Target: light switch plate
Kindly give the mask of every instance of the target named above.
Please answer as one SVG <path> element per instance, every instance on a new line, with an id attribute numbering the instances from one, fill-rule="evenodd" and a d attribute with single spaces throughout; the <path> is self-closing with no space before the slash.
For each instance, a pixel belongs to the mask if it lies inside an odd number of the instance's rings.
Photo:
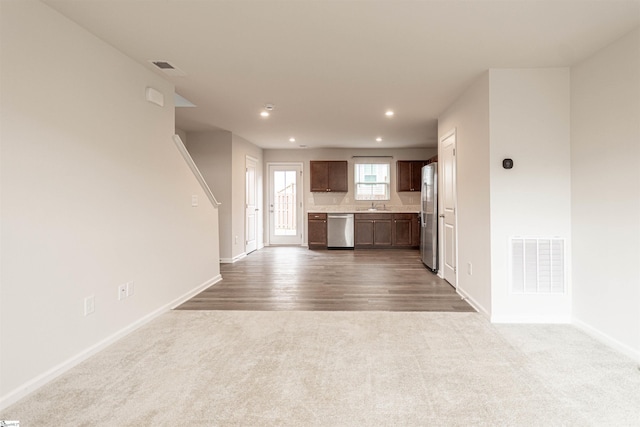
<path id="1" fill-rule="evenodd" d="M 84 315 L 87 316 L 95 312 L 95 297 L 92 295 L 87 297 L 84 300 Z"/>
<path id="2" fill-rule="evenodd" d="M 126 287 L 126 297 L 130 297 L 130 296 L 134 295 L 135 291 L 135 286 L 134 281 L 129 281 L 131 282 L 127 282 Z"/>

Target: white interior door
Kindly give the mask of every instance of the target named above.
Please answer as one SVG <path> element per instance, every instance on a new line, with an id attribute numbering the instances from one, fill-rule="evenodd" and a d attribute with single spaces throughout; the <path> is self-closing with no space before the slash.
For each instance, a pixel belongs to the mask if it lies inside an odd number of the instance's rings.
<path id="1" fill-rule="evenodd" d="M 274 245 L 302 245 L 302 164 L 296 163 L 294 164 L 269 164 L 269 244 Z"/>
<path id="2" fill-rule="evenodd" d="M 440 216 L 443 220 L 442 246 L 443 250 L 442 254 L 443 258 L 443 275 L 445 280 L 455 287 L 457 286 L 457 252 L 456 219 L 456 140 L 455 130 L 441 139 L 439 159 L 441 165 L 442 199 L 443 212 Z"/>
<path id="3" fill-rule="evenodd" d="M 246 177 L 245 181 L 246 185 L 245 208 L 246 225 L 245 230 L 245 253 L 249 254 L 257 249 L 257 223 L 259 211 L 257 204 L 257 196 L 256 173 L 257 160 L 248 156 L 246 158 Z"/>

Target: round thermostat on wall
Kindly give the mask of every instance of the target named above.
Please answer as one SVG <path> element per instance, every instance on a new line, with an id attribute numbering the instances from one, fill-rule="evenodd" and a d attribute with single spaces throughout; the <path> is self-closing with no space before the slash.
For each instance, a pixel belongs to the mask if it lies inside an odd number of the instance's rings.
<path id="1" fill-rule="evenodd" d="M 506 159 L 504 159 L 502 163 L 504 169 L 512 169 L 514 164 L 512 159 L 508 158 Z"/>

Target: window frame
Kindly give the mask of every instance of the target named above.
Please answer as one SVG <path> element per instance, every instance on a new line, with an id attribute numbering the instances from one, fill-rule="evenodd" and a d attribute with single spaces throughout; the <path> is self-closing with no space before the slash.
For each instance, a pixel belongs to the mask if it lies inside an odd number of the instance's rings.
<path id="1" fill-rule="evenodd" d="M 391 160 L 387 158 L 382 159 L 380 158 L 360 158 L 354 161 L 354 201 L 368 201 L 372 202 L 381 201 L 391 201 Z M 358 170 L 360 165 L 386 165 L 387 169 L 386 181 L 381 181 L 367 182 L 358 180 L 359 175 Z M 364 185 L 375 186 L 382 185 L 385 193 L 382 198 L 374 196 L 370 194 L 360 194 L 358 191 L 360 185 Z M 378 179 L 378 175 L 376 173 L 376 179 Z"/>

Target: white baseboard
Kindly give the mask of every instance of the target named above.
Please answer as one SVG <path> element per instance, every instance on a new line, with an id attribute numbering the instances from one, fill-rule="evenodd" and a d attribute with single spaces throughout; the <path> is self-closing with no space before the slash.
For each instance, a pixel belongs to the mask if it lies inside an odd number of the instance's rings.
<path id="1" fill-rule="evenodd" d="M 456 287 L 456 292 L 468 303 L 479 313 L 483 315 L 488 319 L 490 318 L 490 314 L 489 313 L 485 308 L 466 293 L 463 289 L 457 288 Z"/>
<path id="2" fill-rule="evenodd" d="M 172 302 L 164 306 L 169 308 L 167 309 L 174 309 L 180 305 L 206 289 L 222 280 L 221 274 L 219 274 L 208 280 L 197 287 L 177 298 Z M 168 311 L 166 308 L 164 311 Z"/>
<path id="3" fill-rule="evenodd" d="M 45 372 L 6 394 L 0 398 L 0 410 L 3 410 L 56 378 L 135 330 L 186 301 L 205 289 L 220 281 L 223 277 L 219 274 L 179 297 L 157 309 L 79 353 Z"/>
<path id="4" fill-rule="evenodd" d="M 572 324 L 587 334 L 606 345 L 633 359 L 640 364 L 640 349 L 635 349 L 623 343 L 598 329 L 578 319 L 574 318 Z"/>
<path id="5" fill-rule="evenodd" d="M 220 263 L 234 263 L 246 257 L 247 256 L 246 253 L 242 253 L 232 258 L 220 258 Z"/>

